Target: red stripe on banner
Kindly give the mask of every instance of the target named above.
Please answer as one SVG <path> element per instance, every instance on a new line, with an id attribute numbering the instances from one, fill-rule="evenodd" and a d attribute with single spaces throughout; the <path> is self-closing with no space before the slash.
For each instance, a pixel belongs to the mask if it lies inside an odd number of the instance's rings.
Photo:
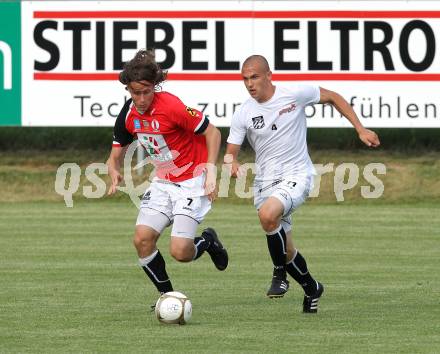
<path id="1" fill-rule="evenodd" d="M 53 19 L 70 18 L 257 18 L 259 19 L 272 18 L 276 19 L 281 18 L 372 18 L 376 19 L 389 18 L 440 18 L 440 11 L 34 11 L 34 18 L 49 18 Z"/>
<path id="2" fill-rule="evenodd" d="M 274 73 L 271 78 L 275 81 L 440 81 L 440 74 L 436 73 L 431 74 L 427 73 L 423 74 L 419 73 L 406 73 L 402 74 L 396 73 L 297 73 L 293 74 L 281 73 Z M 118 73 L 63 73 L 41 72 L 36 72 L 34 75 L 34 80 L 48 80 L 71 81 L 89 81 L 94 80 L 99 81 L 118 80 Z M 241 74 L 237 73 L 168 73 L 168 80 L 183 81 L 242 81 Z"/>
<path id="3" fill-rule="evenodd" d="M 118 80 L 118 73 L 64 73 L 42 72 L 34 72 L 34 80 L 49 80 L 72 81 L 80 81 L 101 80 Z"/>

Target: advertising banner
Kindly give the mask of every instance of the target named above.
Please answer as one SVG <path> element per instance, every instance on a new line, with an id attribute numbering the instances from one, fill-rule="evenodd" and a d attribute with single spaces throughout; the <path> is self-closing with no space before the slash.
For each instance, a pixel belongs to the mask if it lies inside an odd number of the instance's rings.
<path id="1" fill-rule="evenodd" d="M 21 125 L 21 33 L 20 6 L 20 2 L 6 2 L 0 4 L 0 108 L 0 125 Z"/>
<path id="2" fill-rule="evenodd" d="M 251 54 L 262 54 L 268 59 L 276 86 L 306 81 L 340 93 L 354 108 L 366 127 L 440 127 L 440 58 L 438 51 L 440 40 L 440 2 L 426 1 L 132 1 L 23 1 L 21 5 L 21 30 L 11 30 L 18 38 L 11 40 L 1 28 L 0 42 L 10 46 L 21 39 L 22 126 L 112 126 L 119 111 L 129 96 L 117 79 L 124 62 L 132 58 L 139 48 L 155 48 L 158 62 L 168 71 L 168 79 L 161 88 L 180 97 L 185 104 L 201 110 L 216 126 L 229 126 L 234 111 L 248 96 L 240 75 L 241 64 Z M 307 109 L 309 127 L 349 127 L 349 123 L 329 106 L 316 105 Z M 1 112 L 1 124 L 18 122 L 15 116 Z M 16 14 L 3 16 L 4 4 L 0 4 L 2 21 L 15 21 Z M 12 104 L 2 90 L 1 100 Z M 20 57 L 20 48 L 12 50 L 13 55 Z M 0 47 L 5 62 L 7 50 Z M 20 60 L 13 60 L 14 69 Z"/>

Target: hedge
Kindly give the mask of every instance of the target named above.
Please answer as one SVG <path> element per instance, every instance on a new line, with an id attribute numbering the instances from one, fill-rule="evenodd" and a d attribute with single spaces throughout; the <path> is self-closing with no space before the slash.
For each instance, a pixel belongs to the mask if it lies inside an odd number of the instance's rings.
<path id="1" fill-rule="evenodd" d="M 0 150 L 47 150 L 90 149 L 109 150 L 112 140 L 112 127 L 71 127 L 67 128 L 41 127 L 0 127 Z M 440 151 L 440 129 L 385 129 L 374 129 L 380 136 L 382 149 L 403 151 L 408 150 L 421 150 Z M 309 128 L 308 133 L 308 142 L 311 149 L 356 149 L 363 146 L 353 129 L 341 128 Z M 229 128 L 221 128 L 223 147 L 228 136 Z"/>

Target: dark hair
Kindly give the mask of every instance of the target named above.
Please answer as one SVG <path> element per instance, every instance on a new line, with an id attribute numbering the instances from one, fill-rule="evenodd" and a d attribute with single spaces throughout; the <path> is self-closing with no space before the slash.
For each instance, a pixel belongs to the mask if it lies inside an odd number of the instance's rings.
<path id="1" fill-rule="evenodd" d="M 155 60 L 155 53 L 153 49 L 148 49 L 146 50 L 142 49 L 137 52 L 134 58 L 124 64 L 123 70 L 119 75 L 119 80 L 122 84 L 127 85 L 131 82 L 148 81 L 156 86 L 166 80 L 167 72 L 162 70 Z"/>

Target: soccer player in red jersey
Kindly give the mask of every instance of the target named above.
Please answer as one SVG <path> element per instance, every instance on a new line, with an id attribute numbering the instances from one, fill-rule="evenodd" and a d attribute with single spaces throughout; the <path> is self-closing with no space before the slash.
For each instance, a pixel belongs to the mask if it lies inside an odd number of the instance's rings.
<path id="1" fill-rule="evenodd" d="M 216 198 L 216 172 L 215 165 L 218 155 L 221 138 L 220 133 L 201 112 L 186 106 L 175 96 L 170 93 L 160 90 L 160 85 L 166 78 L 166 74 L 155 61 L 154 50 L 139 50 L 133 59 L 126 63 L 118 81 L 125 85 L 131 96 L 118 115 L 114 128 L 114 139 L 110 156 L 107 162 L 111 183 L 108 194 L 114 194 L 122 178 L 120 170 L 122 160 L 129 144 L 136 138 L 146 150 L 156 169 L 156 175 L 142 198 L 134 235 L 134 245 L 138 253 L 140 265 L 160 293 L 172 291 L 173 287 L 166 271 L 165 261 L 156 245 L 158 239 L 165 228 L 172 224 L 170 252 L 175 259 L 181 262 L 189 262 L 198 258 L 207 251 L 217 269 L 224 270 L 228 264 L 228 255 L 213 228 L 206 228 L 199 237 L 195 237 L 197 228 L 211 207 L 211 202 Z"/>

